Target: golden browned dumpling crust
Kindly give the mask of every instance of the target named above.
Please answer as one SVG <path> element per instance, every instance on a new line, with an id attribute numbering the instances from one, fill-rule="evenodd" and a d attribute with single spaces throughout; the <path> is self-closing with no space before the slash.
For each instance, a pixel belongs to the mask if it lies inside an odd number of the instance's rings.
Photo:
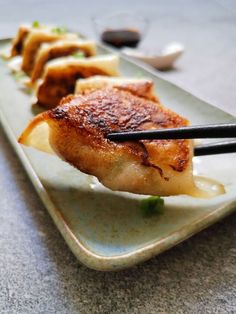
<path id="1" fill-rule="evenodd" d="M 122 90 L 127 91 L 137 96 L 157 102 L 160 102 L 155 92 L 154 84 L 152 80 L 148 78 L 144 78 L 122 77 L 114 77 L 102 76 L 96 75 L 98 76 L 94 76 L 84 79 L 78 79 L 76 83 L 75 92 L 73 93 L 84 95 L 92 92 L 93 91 L 108 87 L 116 87 Z"/>
<path id="2" fill-rule="evenodd" d="M 179 127 L 188 125 L 188 121 L 175 113 L 154 102 L 145 100 L 125 91 L 122 91 L 123 87 L 117 87 L 96 91 L 87 95 L 84 98 L 71 96 L 62 100 L 62 105 L 49 112 L 50 118 L 58 120 L 62 127 L 66 122 L 66 129 L 73 129 L 80 134 L 85 142 L 95 149 L 99 148 L 103 149 L 114 149 L 117 147 L 123 146 L 144 165 L 158 169 L 162 175 L 162 171 L 157 161 L 160 160 L 173 169 L 180 172 L 186 169 L 189 162 L 190 153 L 189 152 L 189 141 L 183 140 L 146 140 L 135 142 L 118 143 L 112 142 L 106 139 L 106 135 L 111 132 L 167 128 Z M 163 151 L 165 153 L 164 160 L 162 155 Z"/>

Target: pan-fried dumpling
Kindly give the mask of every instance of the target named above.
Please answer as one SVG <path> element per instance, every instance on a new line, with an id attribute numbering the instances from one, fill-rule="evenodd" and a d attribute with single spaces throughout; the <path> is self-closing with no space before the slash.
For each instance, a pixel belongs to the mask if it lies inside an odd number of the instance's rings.
<path id="1" fill-rule="evenodd" d="M 147 99 L 159 102 L 158 98 L 155 94 L 154 89 L 154 84 L 152 80 L 147 78 L 139 78 L 117 77 L 110 77 L 102 76 L 96 75 L 98 76 L 94 76 L 84 79 L 78 79 L 76 83 L 75 94 L 86 94 L 89 92 L 106 87 L 119 87 L 120 90 L 124 90 L 128 91 L 137 96 L 143 97 Z"/>
<path id="2" fill-rule="evenodd" d="M 38 83 L 36 91 L 37 104 L 47 108 L 52 108 L 58 105 L 62 97 L 64 97 L 74 92 L 76 81 L 79 78 L 84 78 L 89 77 L 95 75 L 114 76 L 118 76 L 118 70 L 119 58 L 114 55 L 103 55 L 89 58 L 77 58 L 72 56 L 59 58 L 48 62 L 45 67 L 44 73 L 42 79 Z"/>
<path id="3" fill-rule="evenodd" d="M 22 70 L 27 74 L 30 76 L 33 68 L 37 52 L 40 47 L 42 43 L 48 43 L 53 42 L 57 40 L 64 39 L 77 39 L 78 35 L 77 34 L 58 31 L 60 29 L 56 28 L 34 28 L 36 29 L 32 29 L 26 38 L 24 42 L 22 54 L 23 59 L 22 64 Z"/>
<path id="4" fill-rule="evenodd" d="M 42 76 L 44 67 L 46 63 L 50 60 L 61 57 L 70 55 L 77 52 L 81 52 L 87 57 L 94 56 L 96 53 L 96 45 L 94 41 L 88 40 L 82 40 L 76 39 L 78 40 L 63 39 L 65 40 L 60 40 L 55 42 L 42 44 L 37 53 L 35 63 L 32 71 L 31 78 L 31 82 L 33 83 Z"/>
<path id="5" fill-rule="evenodd" d="M 17 33 L 12 42 L 11 53 L 11 57 L 17 56 L 22 54 L 23 49 L 25 40 L 29 33 L 34 30 L 46 30 L 44 29 L 50 30 L 56 27 L 51 26 L 48 25 L 48 26 L 40 24 L 36 21 L 31 24 L 22 24 L 18 29 Z"/>
<path id="6" fill-rule="evenodd" d="M 11 57 L 17 56 L 22 54 L 23 46 L 25 40 L 27 36 L 32 28 L 32 26 L 28 24 L 26 24 L 20 26 L 17 33 L 12 42 L 11 53 Z"/>
<path id="7" fill-rule="evenodd" d="M 107 139 L 106 135 L 111 132 L 154 129 L 185 126 L 189 124 L 186 119 L 157 103 L 134 95 L 130 92 L 121 90 L 113 87 L 100 89 L 83 95 L 73 95 L 66 97 L 58 107 L 38 115 L 25 130 L 19 139 L 20 144 L 31 146 L 43 151 L 56 154 L 61 158 L 83 172 L 96 176 L 101 183 L 110 189 L 141 194 L 162 195 L 171 195 L 186 194 L 195 195 L 197 190 L 193 181 L 192 166 L 193 144 L 191 140 L 150 140 L 119 142 L 114 142 Z"/>

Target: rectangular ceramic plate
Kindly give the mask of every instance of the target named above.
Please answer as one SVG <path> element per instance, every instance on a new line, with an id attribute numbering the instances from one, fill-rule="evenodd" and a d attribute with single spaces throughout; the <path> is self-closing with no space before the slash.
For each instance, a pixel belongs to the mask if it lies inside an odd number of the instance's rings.
<path id="1" fill-rule="evenodd" d="M 4 129 L 10 141 L 27 172 L 34 186 L 65 240 L 77 258 L 84 264 L 91 268 L 104 271 L 122 269 L 144 261 L 166 250 L 217 221 L 233 211 L 236 205 L 236 171 L 235 162 L 236 154 L 231 154 L 194 158 L 195 171 L 199 174 L 215 179 L 224 184 L 227 193 L 209 200 L 197 199 L 186 196 L 178 196 L 165 198 L 166 207 L 163 214 L 150 218 L 143 218 L 139 209 L 139 203 L 140 197 L 129 193 L 112 192 L 99 184 L 94 177 L 86 175 L 68 165 L 56 157 L 45 154 L 30 148 L 25 148 L 17 143 L 17 138 L 34 115 L 31 105 L 31 97 L 21 90 L 19 84 L 11 74 L 5 62 L 0 61 L 0 118 Z M 129 76 L 143 76 L 151 78 L 155 83 L 157 92 L 163 102 L 166 106 L 188 118 L 192 124 L 201 124 L 223 122 L 236 122 L 236 118 L 218 109 L 191 95 L 187 92 L 160 78 L 153 72 L 137 65 L 121 56 L 120 70 L 122 75 Z M 0 43 L 0 48 L 10 43 L 3 39 Z M 100 52 L 106 52 L 106 48 L 100 48 Z"/>

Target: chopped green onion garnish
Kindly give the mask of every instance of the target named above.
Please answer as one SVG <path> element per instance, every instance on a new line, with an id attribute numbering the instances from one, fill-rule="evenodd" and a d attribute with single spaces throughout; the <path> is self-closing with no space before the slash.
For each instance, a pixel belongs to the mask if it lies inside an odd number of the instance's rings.
<path id="1" fill-rule="evenodd" d="M 152 196 L 145 199 L 141 200 L 140 204 L 140 208 L 143 216 L 145 217 L 149 217 L 163 213 L 164 207 L 164 199 L 158 196 Z"/>
<path id="2" fill-rule="evenodd" d="M 32 24 L 32 27 L 37 28 L 41 25 L 40 24 L 38 21 L 34 21 Z"/>
<path id="3" fill-rule="evenodd" d="M 16 80 L 20 80 L 27 77 L 25 73 L 22 71 L 17 71 L 19 72 L 15 72 L 13 75 Z"/>
<path id="4" fill-rule="evenodd" d="M 54 27 L 56 28 L 52 28 L 52 32 L 53 32 L 59 35 L 61 34 L 65 34 L 67 32 L 67 28 L 63 27 Z"/>
<path id="5" fill-rule="evenodd" d="M 85 54 L 81 51 L 77 52 L 76 52 L 72 54 L 73 57 L 78 58 L 84 58 L 85 56 Z"/>

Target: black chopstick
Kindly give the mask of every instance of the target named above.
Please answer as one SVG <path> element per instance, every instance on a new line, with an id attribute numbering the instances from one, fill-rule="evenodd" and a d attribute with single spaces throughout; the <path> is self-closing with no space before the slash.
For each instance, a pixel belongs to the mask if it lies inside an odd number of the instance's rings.
<path id="1" fill-rule="evenodd" d="M 194 149 L 194 156 L 212 155 L 217 154 L 233 153 L 236 152 L 236 142 L 230 141 L 225 141 L 223 142 L 219 142 L 197 146 Z"/>
<path id="2" fill-rule="evenodd" d="M 187 127 L 163 129 L 139 131 L 117 132 L 108 134 L 107 137 L 110 140 L 116 141 L 139 140 L 162 139 L 186 139 L 209 138 L 236 138 L 236 124 L 232 123 L 226 124 L 220 124 L 200 125 Z"/>

